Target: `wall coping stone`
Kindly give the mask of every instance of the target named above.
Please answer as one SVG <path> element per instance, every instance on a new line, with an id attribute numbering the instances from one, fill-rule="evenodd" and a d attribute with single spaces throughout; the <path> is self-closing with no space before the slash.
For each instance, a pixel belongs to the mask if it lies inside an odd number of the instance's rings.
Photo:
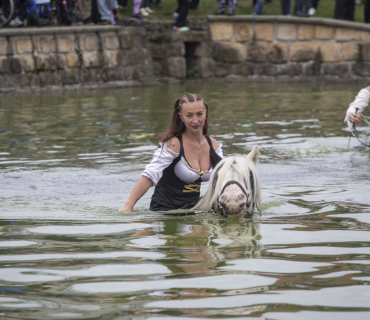
<path id="1" fill-rule="evenodd" d="M 22 36 L 35 35 L 58 34 L 86 33 L 97 32 L 108 32 L 115 31 L 125 28 L 122 26 L 116 26 L 91 25 L 87 26 L 80 26 L 46 27 L 41 27 L 43 28 L 35 27 L 31 27 L 19 29 L 14 29 L 8 28 L 0 29 L 0 36 L 11 36 L 15 37 Z"/>
<path id="2" fill-rule="evenodd" d="M 296 17 L 279 15 L 275 16 L 250 16 L 244 15 L 226 16 L 222 16 L 208 15 L 207 19 L 210 23 L 221 22 L 250 22 L 248 23 L 257 22 L 283 23 L 306 24 L 320 25 L 327 26 L 345 28 L 349 29 L 366 31 L 370 31 L 370 24 L 361 23 L 328 18 L 315 18 L 311 17 L 307 18 L 301 17 Z"/>

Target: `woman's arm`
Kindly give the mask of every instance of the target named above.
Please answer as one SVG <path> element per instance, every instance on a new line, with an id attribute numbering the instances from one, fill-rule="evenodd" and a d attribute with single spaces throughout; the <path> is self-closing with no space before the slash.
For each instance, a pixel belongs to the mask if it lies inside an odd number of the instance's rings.
<path id="1" fill-rule="evenodd" d="M 148 190 L 152 185 L 153 187 L 153 181 L 149 178 L 145 176 L 141 176 L 141 177 L 134 187 L 129 197 L 123 207 L 121 207 L 118 211 L 127 213 L 132 211 L 133 208 L 136 203 Z"/>
<path id="2" fill-rule="evenodd" d="M 370 86 L 369 86 L 359 92 L 354 101 L 350 104 L 348 109 L 347 110 L 345 121 L 350 121 L 349 125 L 350 127 L 350 123 L 360 123 L 361 121 L 361 115 L 362 111 L 366 108 L 369 103 L 370 99 Z M 356 113 L 356 108 L 358 111 L 357 115 Z"/>

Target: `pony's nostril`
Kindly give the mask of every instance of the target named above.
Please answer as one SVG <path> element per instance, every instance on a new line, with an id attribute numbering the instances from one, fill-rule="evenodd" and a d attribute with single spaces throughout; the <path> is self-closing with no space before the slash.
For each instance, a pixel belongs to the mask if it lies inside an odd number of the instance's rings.
<path id="1" fill-rule="evenodd" d="M 227 199 L 227 195 L 226 194 L 222 194 L 219 199 L 220 203 L 223 202 L 226 204 Z"/>
<path id="2" fill-rule="evenodd" d="M 244 193 L 240 193 L 238 196 L 238 200 L 241 201 L 245 201 L 246 199 L 246 195 Z"/>

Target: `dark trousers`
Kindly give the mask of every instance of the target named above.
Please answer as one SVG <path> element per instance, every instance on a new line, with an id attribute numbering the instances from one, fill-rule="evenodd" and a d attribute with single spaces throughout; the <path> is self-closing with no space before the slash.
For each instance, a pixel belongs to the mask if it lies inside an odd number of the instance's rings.
<path id="1" fill-rule="evenodd" d="M 316 9 L 317 9 L 318 4 L 319 0 L 311 0 L 311 7 L 312 7 Z"/>
<path id="2" fill-rule="evenodd" d="M 197 9 L 197 8 L 199 4 L 200 0 L 191 0 L 190 5 L 189 3 L 189 8 L 192 10 Z"/>
<path id="3" fill-rule="evenodd" d="M 176 21 L 175 26 L 178 28 L 185 26 L 188 13 L 189 9 L 189 0 L 178 0 L 178 7 L 176 10 L 176 11 L 179 15 Z"/>
<path id="4" fill-rule="evenodd" d="M 335 13 L 334 18 L 337 19 L 347 20 L 354 21 L 355 1 L 356 0 L 336 0 Z"/>
<path id="5" fill-rule="evenodd" d="M 364 9 L 364 18 L 366 19 L 364 19 L 366 23 L 370 23 L 370 0 L 366 0 L 365 6 Z"/>
<path id="6" fill-rule="evenodd" d="M 291 14 L 291 9 L 290 4 L 291 6 L 291 1 L 289 0 L 281 0 L 281 2 L 282 14 L 285 15 Z"/>

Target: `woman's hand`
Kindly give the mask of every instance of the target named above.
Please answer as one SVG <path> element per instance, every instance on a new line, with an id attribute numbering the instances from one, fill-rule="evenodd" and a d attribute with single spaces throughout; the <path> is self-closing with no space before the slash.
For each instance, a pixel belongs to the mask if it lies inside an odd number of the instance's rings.
<path id="1" fill-rule="evenodd" d="M 349 121 L 353 123 L 360 123 L 361 121 L 361 113 L 357 114 L 353 113 L 354 112 L 349 112 L 348 117 Z"/>

